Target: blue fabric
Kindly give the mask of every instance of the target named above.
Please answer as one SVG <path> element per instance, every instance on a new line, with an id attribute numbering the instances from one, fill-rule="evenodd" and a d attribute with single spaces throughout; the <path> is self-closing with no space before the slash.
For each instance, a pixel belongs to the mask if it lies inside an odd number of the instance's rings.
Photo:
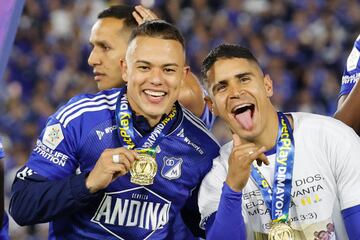
<path id="1" fill-rule="evenodd" d="M 0 159 L 4 158 L 5 156 L 5 154 L 3 146 L 1 136 L 0 139 Z"/>
<path id="2" fill-rule="evenodd" d="M 345 95 L 349 94 L 356 83 L 360 78 L 360 34 L 355 42 L 352 50 L 348 57 L 344 70 L 342 78 L 342 82 L 340 91 L 339 96 Z"/>
<path id="3" fill-rule="evenodd" d="M 25 0 L 8 0 L 6 1 L 1 1 L 0 14 L 1 18 L 0 25 L 0 46 L 1 52 L 0 57 L 0 82 L 2 79 L 4 71 L 8 61 L 17 29 L 20 19 Z M 0 86 L 2 85 L 1 81 Z"/>
<path id="4" fill-rule="evenodd" d="M 3 221 L 3 225 L 1 226 L 0 227 L 0 239 L 4 240 L 8 240 L 9 238 L 9 226 L 7 213 L 6 213 L 4 209 Z M 0 160 L 1 162 L 3 157 L 5 157 L 5 153 L 3 148 L 1 136 L 0 139 Z M 2 179 L 5 176 L 1 176 Z M 0 191 L 4 191 L 2 188 Z M 2 162 L 0 164 L 4 164 Z M 0 181 L 4 181 L 3 179 Z"/>
<path id="5" fill-rule="evenodd" d="M 349 240 L 356 240 L 360 239 L 360 205 L 356 205 L 356 206 L 349 208 L 343 210 L 342 213 L 347 233 L 349 237 Z"/>
<path id="6" fill-rule="evenodd" d="M 206 235 L 207 240 L 229 239 L 236 240 L 246 240 L 246 229 L 244 221 L 242 214 L 242 193 L 233 191 L 225 182 L 222 189 L 222 193 L 218 209 L 218 211 L 210 216 L 205 223 Z"/>
<path id="7" fill-rule="evenodd" d="M 202 120 L 207 128 L 207 129 L 211 130 L 216 118 L 214 114 L 211 111 L 207 105 L 206 103 L 205 106 L 205 107 L 202 114 L 200 119 Z"/>
<path id="8" fill-rule="evenodd" d="M 0 230 L 0 239 L 3 240 L 8 240 L 10 239 L 9 234 L 9 219 L 6 213 L 7 212 L 4 212 L 3 223 L 3 225 L 1 229 Z"/>
<path id="9" fill-rule="evenodd" d="M 35 173 L 31 173 L 27 167 L 24 167 L 19 170 L 18 175 L 12 187 L 12 195 L 9 209 L 10 213 L 16 222 L 20 225 L 29 225 L 47 222 L 56 217 L 70 214 L 73 212 L 86 207 L 92 198 L 99 197 L 102 193 L 90 194 L 85 185 L 85 180 L 86 174 L 75 175 L 56 181 L 51 181 Z M 19 173 L 23 175 L 19 177 Z"/>

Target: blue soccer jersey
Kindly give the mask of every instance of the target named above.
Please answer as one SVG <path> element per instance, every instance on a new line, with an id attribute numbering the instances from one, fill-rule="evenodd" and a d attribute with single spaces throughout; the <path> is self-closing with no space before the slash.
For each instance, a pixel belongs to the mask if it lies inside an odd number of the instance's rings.
<path id="1" fill-rule="evenodd" d="M 341 87 L 339 95 L 341 95 L 340 96 L 349 94 L 356 83 L 359 80 L 360 76 L 360 35 L 359 35 L 356 40 L 354 44 L 353 48 L 350 54 L 347 59 L 346 66 L 343 73 Z"/>
<path id="2" fill-rule="evenodd" d="M 112 89 L 93 95 L 81 95 L 76 97 L 50 117 L 45 128 L 39 138 L 26 166 L 19 170 L 13 186 L 13 196 L 11 201 L 10 212 L 20 224 L 29 224 L 50 221 L 50 239 L 174 239 L 173 233 L 173 223 L 191 195 L 191 191 L 199 185 L 202 179 L 212 166 L 212 159 L 218 155 L 219 145 L 210 133 L 206 129 L 203 123 L 191 113 L 177 104 L 177 115 L 173 126 L 156 148 L 157 173 L 153 184 L 145 186 L 130 183 L 130 173 L 116 179 L 104 190 L 95 194 L 90 194 L 85 187 L 86 174 L 91 171 L 103 151 L 107 148 L 114 148 L 122 146 L 117 134 L 118 127 L 116 123 L 115 114 L 116 104 L 124 89 Z M 136 137 L 142 138 L 140 131 L 134 130 Z"/>
<path id="3" fill-rule="evenodd" d="M 9 239 L 8 227 L 9 223 L 7 214 L 4 209 L 3 221 L 3 225 L 1 226 L 0 227 L 0 239 L 5 240 Z M 5 153 L 4 151 L 1 136 L 0 139 L 0 161 L 2 161 L 2 157 L 3 158 L 5 157 Z M 4 162 L 0 163 L 3 164 L 3 163 Z M 4 177 L 2 176 L 1 176 L 2 178 Z M 3 189 L 0 190 L 3 191 Z"/>

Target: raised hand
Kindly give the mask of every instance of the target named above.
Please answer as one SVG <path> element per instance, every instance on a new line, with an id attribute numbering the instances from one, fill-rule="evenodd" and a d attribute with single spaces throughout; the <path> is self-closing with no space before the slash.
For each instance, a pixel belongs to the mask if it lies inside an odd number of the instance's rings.
<path id="1" fill-rule="evenodd" d="M 153 20 L 158 19 L 158 18 L 155 13 L 154 14 L 151 10 L 144 7 L 140 5 L 136 6 L 135 5 L 135 10 L 132 14 L 135 19 L 139 25 L 147 21 L 149 21 Z"/>
<path id="2" fill-rule="evenodd" d="M 109 149 L 104 150 L 100 157 L 97 161 L 95 166 L 92 170 L 88 176 L 86 180 L 86 186 L 92 194 L 93 193 L 105 188 L 113 181 L 117 178 L 124 175 L 128 173 L 131 167 L 132 162 L 139 158 L 135 150 L 130 150 L 126 148 L 122 147 L 121 148 Z"/>
<path id="3" fill-rule="evenodd" d="M 267 165 L 269 165 L 269 162 L 267 158 L 264 153 L 266 149 L 263 145 L 262 147 L 257 146 L 253 143 L 248 143 L 242 144 L 240 138 L 237 134 L 233 134 L 233 148 L 228 161 L 229 165 L 228 174 L 226 179 L 226 183 L 228 184 L 231 189 L 237 192 L 241 191 L 245 186 L 250 176 L 251 169 L 251 165 L 254 160 L 265 163 Z"/>

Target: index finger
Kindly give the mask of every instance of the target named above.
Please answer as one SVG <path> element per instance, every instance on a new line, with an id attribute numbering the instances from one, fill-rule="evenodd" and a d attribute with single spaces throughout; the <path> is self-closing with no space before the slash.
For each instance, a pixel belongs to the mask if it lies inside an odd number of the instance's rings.
<path id="1" fill-rule="evenodd" d="M 137 11 L 133 11 L 132 14 L 132 15 L 135 19 L 138 24 L 139 25 L 143 23 L 144 22 L 143 19 Z"/>
<path id="2" fill-rule="evenodd" d="M 136 159 L 139 159 L 139 155 L 138 154 L 135 150 L 127 149 L 123 147 L 119 147 L 121 148 L 116 148 L 113 150 L 117 153 L 115 154 L 121 154 L 127 158 L 130 162 L 132 162 Z"/>

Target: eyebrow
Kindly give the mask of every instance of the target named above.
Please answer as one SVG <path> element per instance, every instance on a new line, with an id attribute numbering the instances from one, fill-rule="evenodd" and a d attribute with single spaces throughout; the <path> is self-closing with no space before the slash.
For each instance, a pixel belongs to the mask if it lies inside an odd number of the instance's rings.
<path id="1" fill-rule="evenodd" d="M 111 45 L 111 44 L 106 41 L 102 40 L 97 40 L 93 42 L 89 41 L 89 44 L 93 46 L 106 45 L 112 46 Z"/>
<path id="2" fill-rule="evenodd" d="M 250 72 L 246 72 L 244 73 L 240 73 L 233 76 L 235 78 L 240 79 L 246 76 L 250 75 L 254 75 L 254 74 Z M 222 84 L 226 83 L 228 80 L 229 79 L 224 79 L 219 81 L 216 83 Z"/>
<path id="3" fill-rule="evenodd" d="M 254 75 L 254 74 L 250 72 L 246 72 L 244 73 L 240 73 L 233 76 L 237 79 L 240 79 L 246 76 L 253 75 Z M 214 84 L 212 88 L 212 91 L 214 91 L 214 88 L 219 85 L 227 84 L 228 80 L 229 79 L 223 79 L 225 80 L 221 80 Z"/>
<path id="4" fill-rule="evenodd" d="M 240 73 L 235 75 L 234 77 L 238 79 L 240 79 L 246 76 L 252 75 L 254 74 L 250 72 L 246 72 L 244 73 Z"/>
<path id="5" fill-rule="evenodd" d="M 152 63 L 144 60 L 138 60 L 134 63 L 141 63 L 149 65 L 153 65 Z M 179 65 L 175 63 L 168 63 L 163 65 L 161 66 L 163 67 L 174 66 L 179 67 Z"/>

